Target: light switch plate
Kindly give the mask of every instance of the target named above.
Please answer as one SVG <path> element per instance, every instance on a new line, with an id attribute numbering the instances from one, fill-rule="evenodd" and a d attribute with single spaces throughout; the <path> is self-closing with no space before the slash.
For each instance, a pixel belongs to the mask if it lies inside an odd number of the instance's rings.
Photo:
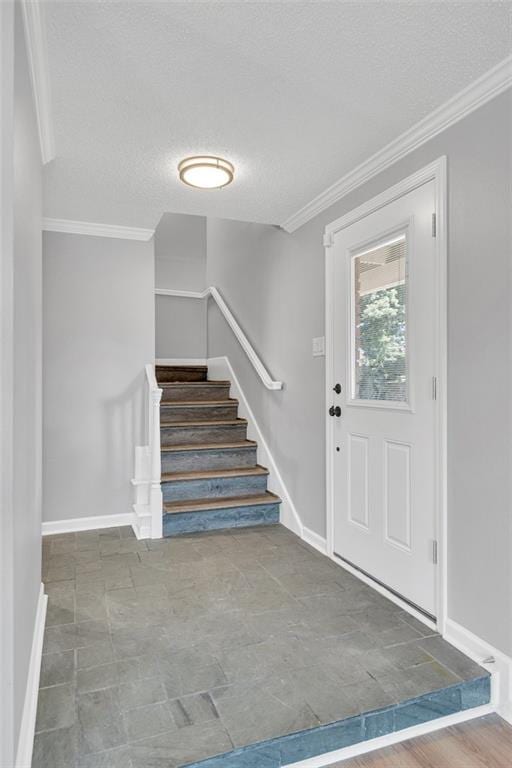
<path id="1" fill-rule="evenodd" d="M 313 356 L 325 356 L 325 337 L 317 337 L 313 338 L 312 347 Z"/>

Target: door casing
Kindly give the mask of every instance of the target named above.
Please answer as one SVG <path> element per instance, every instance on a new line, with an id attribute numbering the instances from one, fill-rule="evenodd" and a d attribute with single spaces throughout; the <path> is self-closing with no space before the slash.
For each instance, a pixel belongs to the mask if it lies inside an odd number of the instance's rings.
<path id="1" fill-rule="evenodd" d="M 325 258 L 325 339 L 326 373 L 325 384 L 326 406 L 326 549 L 329 557 L 420 620 L 444 634 L 447 609 L 447 158 L 443 156 L 326 226 L 324 236 Z M 435 369 L 431 374 L 437 378 L 435 438 L 436 507 L 434 511 L 437 546 L 436 598 L 437 620 L 435 625 L 394 593 L 349 565 L 334 554 L 333 421 L 327 411 L 332 401 L 332 389 L 334 385 L 334 281 L 333 242 L 334 234 L 430 181 L 435 181 L 435 260 L 436 305 L 433 309 L 435 325 Z"/>

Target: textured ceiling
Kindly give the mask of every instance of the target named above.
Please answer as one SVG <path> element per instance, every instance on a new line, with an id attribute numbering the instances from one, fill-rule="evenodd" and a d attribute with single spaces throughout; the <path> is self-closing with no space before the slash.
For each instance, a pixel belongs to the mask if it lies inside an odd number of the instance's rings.
<path id="1" fill-rule="evenodd" d="M 510 52 L 510 2 L 224 2 L 51 2 L 45 3 L 57 157 L 45 169 L 45 216 L 153 228 L 164 211 L 216 216 L 270 223 L 282 222 L 299 207 L 508 55 Z M 236 164 L 236 182 L 221 191 L 191 190 L 176 179 L 176 164 L 186 154 L 221 154 Z"/>

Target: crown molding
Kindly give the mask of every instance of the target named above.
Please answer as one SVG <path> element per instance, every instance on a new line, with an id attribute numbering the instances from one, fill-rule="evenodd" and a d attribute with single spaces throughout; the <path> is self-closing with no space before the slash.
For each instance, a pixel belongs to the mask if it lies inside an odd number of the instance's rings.
<path id="1" fill-rule="evenodd" d="M 412 127 L 344 176 L 283 222 L 281 226 L 286 232 L 291 233 L 369 180 L 392 165 L 396 162 L 507 89 L 512 86 L 512 56 L 509 56 Z"/>
<path id="2" fill-rule="evenodd" d="M 42 229 L 46 231 L 102 237 L 123 239 L 141 241 L 148 241 L 154 236 L 154 229 L 137 228 L 118 225 L 114 225 L 98 223 L 75 221 L 64 219 L 43 218 Z"/>
<path id="3" fill-rule="evenodd" d="M 45 164 L 55 158 L 55 147 L 51 103 L 51 97 L 47 51 L 47 41 L 42 4 L 34 0 L 21 0 L 20 4 L 25 35 L 28 63 L 33 92 L 40 145 L 42 163 Z"/>

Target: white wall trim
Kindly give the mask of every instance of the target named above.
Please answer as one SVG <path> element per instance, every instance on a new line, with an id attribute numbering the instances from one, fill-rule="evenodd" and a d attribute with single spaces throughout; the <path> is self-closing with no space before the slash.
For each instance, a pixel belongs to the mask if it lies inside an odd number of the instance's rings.
<path id="1" fill-rule="evenodd" d="M 274 380 L 272 378 L 223 298 L 218 290 L 215 286 L 211 286 L 200 292 L 186 291 L 169 289 L 155 288 L 155 294 L 184 298 L 203 299 L 211 296 L 215 301 L 224 317 L 246 354 L 265 387 L 270 390 L 281 390 L 283 387 L 283 382 Z"/>
<path id="2" fill-rule="evenodd" d="M 327 543 L 326 539 L 310 529 L 304 526 L 303 525 L 302 537 L 304 541 L 313 547 L 323 555 L 327 555 Z"/>
<path id="3" fill-rule="evenodd" d="M 23 709 L 16 756 L 15 768 L 31 768 L 32 758 L 37 708 L 41 661 L 47 605 L 48 598 L 44 593 L 44 585 L 41 583 L 36 612 L 32 644 Z"/>
<path id="4" fill-rule="evenodd" d="M 76 221 L 64 219 L 44 218 L 42 227 L 45 231 L 103 237 L 142 241 L 148 241 L 154 236 L 154 229 L 149 229 L 99 223 Z"/>
<path id="5" fill-rule="evenodd" d="M 218 378 L 231 381 L 231 396 L 239 400 L 239 415 L 248 420 L 248 437 L 258 442 L 258 461 L 269 469 L 269 485 L 272 490 L 279 495 L 282 501 L 280 519 L 282 524 L 302 538 L 303 534 L 302 522 L 263 434 L 246 397 L 229 359 L 224 356 L 213 358 L 209 358 L 207 362 L 210 375 L 212 379 Z"/>
<path id="6" fill-rule="evenodd" d="M 492 704 L 500 716 L 512 724 L 512 658 L 506 655 L 461 625 L 447 617 L 445 628 L 444 638 L 466 655 L 487 669 L 492 675 Z"/>
<path id="7" fill-rule="evenodd" d="M 205 366 L 208 362 L 206 358 L 158 358 L 154 361 L 156 365 L 181 366 Z"/>
<path id="8" fill-rule="evenodd" d="M 24 28 L 28 62 L 33 92 L 38 130 L 42 163 L 45 164 L 55 158 L 55 146 L 51 105 L 51 96 L 47 50 L 47 43 L 43 4 L 32 0 L 20 0 Z"/>
<path id="9" fill-rule="evenodd" d="M 285 768 L 325 768 L 342 761 L 378 750 L 402 742 L 465 722 L 490 714 L 495 711 L 491 705 L 485 705 L 444 717 L 437 718 L 431 721 L 370 740 L 358 743 L 348 747 L 301 761 L 287 764 Z"/>
<path id="10" fill-rule="evenodd" d="M 436 255 L 436 284 L 437 304 L 433 318 L 436 335 L 436 357 L 433 373 L 438 379 L 436 442 L 436 532 L 438 543 L 438 556 L 436 596 L 437 629 L 443 635 L 447 613 L 447 386 L 447 160 L 443 156 L 326 226 L 324 238 L 325 254 L 325 305 L 326 309 L 325 328 L 326 375 L 325 388 L 327 403 L 331 397 L 334 374 L 334 318 L 333 255 L 332 248 L 334 234 L 429 181 L 435 181 L 435 207 L 437 226 L 437 234 L 435 239 Z M 334 511 L 333 482 L 334 472 L 332 446 L 332 419 L 326 415 L 326 526 L 327 550 L 329 557 L 334 557 Z M 413 608 L 408 609 L 405 602 L 402 607 L 416 616 Z M 396 598 L 386 590 L 387 596 L 396 602 Z M 356 570 L 355 575 L 362 577 Z M 427 624 L 426 618 L 420 618 Z M 374 589 L 380 590 L 377 584 Z"/>
<path id="11" fill-rule="evenodd" d="M 392 165 L 507 89 L 512 85 L 512 56 L 509 56 L 416 124 L 344 176 L 284 221 L 281 226 L 284 230 L 291 233 L 344 197 Z"/>
<path id="12" fill-rule="evenodd" d="M 89 530 L 109 528 L 113 527 L 133 525 L 135 521 L 135 517 L 133 513 L 124 513 L 120 514 L 87 517 L 54 521 L 47 521 L 42 523 L 42 536 L 66 533 Z"/>

